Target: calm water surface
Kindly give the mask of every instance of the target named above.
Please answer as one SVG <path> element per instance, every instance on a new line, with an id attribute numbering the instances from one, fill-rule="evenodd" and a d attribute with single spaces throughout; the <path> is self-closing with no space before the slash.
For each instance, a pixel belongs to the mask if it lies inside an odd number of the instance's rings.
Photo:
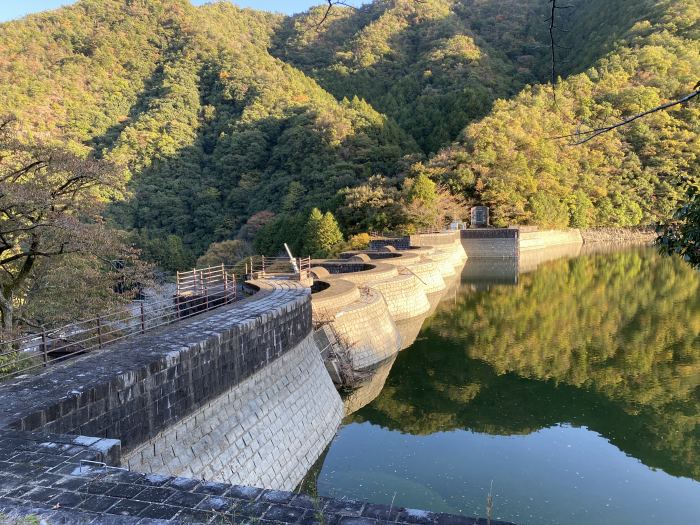
<path id="1" fill-rule="evenodd" d="M 494 517 L 525 525 L 656 524 L 700 524 L 700 275 L 674 259 L 662 258 L 651 249 L 630 249 L 613 253 L 584 255 L 541 263 L 522 259 L 519 270 L 509 261 L 468 262 L 459 282 L 444 298 L 433 317 L 427 319 L 416 342 L 370 381 L 352 403 L 356 409 L 364 391 L 371 402 L 346 417 L 342 428 L 303 486 L 324 496 L 352 497 L 401 506 L 484 516 L 487 496 L 493 483 Z"/>

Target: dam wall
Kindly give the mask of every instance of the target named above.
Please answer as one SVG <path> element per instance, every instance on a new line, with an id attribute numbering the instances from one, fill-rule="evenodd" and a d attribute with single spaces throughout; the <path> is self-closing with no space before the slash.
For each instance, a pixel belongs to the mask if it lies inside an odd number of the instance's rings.
<path id="1" fill-rule="evenodd" d="M 315 260 L 311 273 L 323 284 L 311 295 L 315 323 L 328 325 L 337 335 L 343 347 L 338 351 L 346 355 L 353 371 L 367 371 L 375 368 L 414 341 L 424 320 L 433 310 L 450 281 L 460 272 L 466 258 L 457 231 L 381 240 L 363 252 L 346 252 L 337 260 Z M 406 242 L 418 242 L 423 246 L 409 246 Z M 333 373 L 334 379 L 339 380 L 339 374 Z M 340 369 L 330 364 L 329 369 Z M 429 246 L 428 241 L 439 246 Z"/>
<path id="2" fill-rule="evenodd" d="M 343 406 L 312 337 L 310 289 L 294 281 L 254 281 L 249 284 L 259 290 L 254 297 L 70 360 L 35 376 L 17 378 L 0 386 L 0 428 L 49 435 L 87 436 L 95 442 L 105 437 L 109 443 L 108 463 L 165 474 L 201 477 L 238 484 L 293 489 L 300 480 L 306 467 L 320 455 L 333 436 L 342 418 Z"/>
<path id="3" fill-rule="evenodd" d="M 310 334 L 300 343 L 257 373 L 128 454 L 121 462 L 132 470 L 276 489 L 294 490 L 333 437 L 343 415 L 343 405 L 328 375 Z"/>
<path id="4" fill-rule="evenodd" d="M 503 258 L 518 257 L 524 252 L 546 249 L 557 246 L 574 245 L 582 245 L 584 241 L 579 229 L 563 230 L 539 230 L 535 228 L 498 228 L 468 229 L 460 231 L 461 243 L 469 258 Z"/>
<path id="5" fill-rule="evenodd" d="M 259 291 L 251 298 L 129 339 L 51 367 L 33 376 L 20 376 L 0 386 L 0 515 L 19 520 L 29 515 L 49 523 L 264 523 L 272 525 L 327 523 L 350 525 L 381 525 L 389 522 L 399 525 L 473 525 L 477 519 L 338 498 L 315 498 L 291 492 L 334 436 L 342 415 L 368 402 L 380 390 L 397 352 L 382 361 L 381 375 L 364 386 L 344 408 L 322 362 L 317 331 L 313 333 L 311 291 L 298 281 L 262 280 L 249 283 Z M 326 294 L 328 308 L 335 302 L 334 317 L 350 319 L 366 333 L 373 332 L 376 316 L 385 314 L 393 341 L 387 348 L 399 348 L 401 343 L 383 294 L 367 285 L 343 280 L 339 273 L 325 289 L 322 282 L 313 288 L 319 295 L 346 281 L 335 298 Z M 373 273 L 390 279 L 405 278 L 406 274 L 394 267 Z M 441 293 L 430 295 L 430 309 Z M 429 311 L 407 321 L 420 321 Z"/>
<path id="6" fill-rule="evenodd" d="M 0 388 L 3 403 L 0 407 L 0 428 L 117 438 L 126 451 L 137 446 L 255 373 L 303 341 L 311 330 L 311 308 L 309 290 L 294 282 L 288 281 L 278 284 L 258 283 L 262 294 L 249 301 L 235 304 L 120 343 L 51 368 L 46 373 L 5 382 Z"/>
<path id="7" fill-rule="evenodd" d="M 519 248 L 521 252 L 533 250 L 538 250 L 556 246 L 573 245 L 583 245 L 584 241 L 580 230 L 576 229 L 568 230 L 554 230 L 520 231 L 519 240 Z"/>
<path id="8" fill-rule="evenodd" d="M 505 228 L 503 229 L 469 229 L 460 231 L 461 243 L 469 258 L 516 257 L 519 255 L 519 232 L 517 229 Z"/>
<path id="9" fill-rule="evenodd" d="M 345 347 L 349 348 L 348 356 L 353 370 L 359 371 L 372 368 L 395 355 L 401 347 L 401 338 L 383 296 L 378 292 L 368 288 L 361 291 L 355 283 L 341 279 L 327 280 L 328 287 L 321 291 L 312 295 L 312 302 L 314 319 L 317 324 L 329 323 Z"/>

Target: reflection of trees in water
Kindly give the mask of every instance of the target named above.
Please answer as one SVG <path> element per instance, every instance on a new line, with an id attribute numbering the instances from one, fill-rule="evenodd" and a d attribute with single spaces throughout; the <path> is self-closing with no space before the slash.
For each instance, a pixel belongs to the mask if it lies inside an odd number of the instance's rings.
<path id="1" fill-rule="evenodd" d="M 678 260 L 656 256 L 651 250 L 645 249 L 552 262 L 541 266 L 535 273 L 521 275 L 518 287 L 491 287 L 487 292 L 464 287 L 449 308 L 441 308 L 412 349 L 400 355 L 380 397 L 353 417 L 411 433 L 422 434 L 457 428 L 500 434 L 526 433 L 561 422 L 587 426 L 648 465 L 661 468 L 670 473 L 700 479 L 700 275 Z"/>

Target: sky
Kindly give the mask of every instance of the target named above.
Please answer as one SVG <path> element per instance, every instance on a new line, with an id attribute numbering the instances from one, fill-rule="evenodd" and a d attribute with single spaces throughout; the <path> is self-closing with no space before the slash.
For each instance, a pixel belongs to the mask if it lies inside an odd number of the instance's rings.
<path id="1" fill-rule="evenodd" d="M 0 22 L 6 21 L 18 18 L 30 13 L 52 9 L 73 3 L 71 0 L 0 0 Z M 276 11 L 291 14 L 304 11 L 311 6 L 323 3 L 324 0 L 236 0 L 233 2 L 242 7 L 250 7 L 270 11 Z M 193 4 L 200 5 L 208 2 L 212 0 L 192 0 Z"/>

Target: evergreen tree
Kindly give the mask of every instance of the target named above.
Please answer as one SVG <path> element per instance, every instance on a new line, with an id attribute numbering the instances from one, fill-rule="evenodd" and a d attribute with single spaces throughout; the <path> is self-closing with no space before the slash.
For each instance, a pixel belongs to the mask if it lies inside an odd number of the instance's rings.
<path id="1" fill-rule="evenodd" d="M 335 218 L 331 212 L 327 211 L 323 216 L 319 225 L 318 236 L 322 255 L 320 256 L 329 257 L 336 256 L 342 248 L 344 240 L 343 235 Z"/>
<path id="2" fill-rule="evenodd" d="M 337 255 L 342 248 L 344 240 L 342 233 L 336 220 L 331 212 L 322 213 L 318 208 L 313 208 L 306 223 L 305 234 L 305 241 L 304 246 L 306 250 L 312 257 L 321 258 L 327 258 Z"/>
<path id="3" fill-rule="evenodd" d="M 317 208 L 313 208 L 310 213 L 307 220 L 304 231 L 304 240 L 303 245 L 305 252 L 314 257 L 323 257 L 327 256 L 323 253 L 323 249 L 320 238 L 321 224 L 323 220 L 323 213 Z"/>

